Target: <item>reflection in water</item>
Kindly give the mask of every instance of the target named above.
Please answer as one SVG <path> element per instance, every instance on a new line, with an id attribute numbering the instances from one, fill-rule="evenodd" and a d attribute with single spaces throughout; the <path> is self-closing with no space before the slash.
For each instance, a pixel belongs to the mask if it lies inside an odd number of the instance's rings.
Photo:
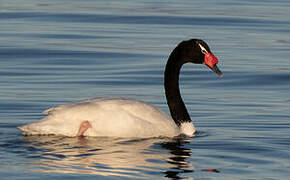
<path id="1" fill-rule="evenodd" d="M 24 139 L 31 150 L 28 157 L 33 159 L 33 163 L 34 171 L 47 172 L 67 173 L 90 174 L 95 174 L 105 176 L 114 176 L 146 178 L 146 176 L 150 175 L 150 177 L 156 175 L 160 177 L 160 173 L 164 173 L 167 178 L 179 179 L 181 174 L 193 172 L 193 168 L 191 164 L 187 159 L 189 158 L 191 153 L 190 149 L 184 148 L 184 144 L 189 143 L 191 139 L 180 137 L 172 139 L 166 138 L 136 139 L 104 138 L 74 138 L 51 136 L 26 136 Z"/>
<path id="2" fill-rule="evenodd" d="M 185 146 L 183 145 L 190 142 L 190 140 L 188 139 L 184 139 L 183 137 L 179 137 L 174 140 L 175 141 L 170 141 L 162 144 L 162 148 L 163 147 L 169 150 L 172 155 L 169 159 L 166 160 L 168 163 L 174 165 L 170 169 L 164 172 L 166 174 L 165 177 L 169 177 L 175 179 L 180 179 L 180 178 L 179 174 L 188 173 L 194 172 L 192 164 L 189 162 L 185 160 L 191 157 L 191 150 L 182 146 Z"/>

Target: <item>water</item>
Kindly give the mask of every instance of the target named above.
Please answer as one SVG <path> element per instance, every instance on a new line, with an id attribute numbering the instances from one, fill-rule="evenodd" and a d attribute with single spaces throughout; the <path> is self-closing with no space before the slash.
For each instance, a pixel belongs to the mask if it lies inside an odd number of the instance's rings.
<path id="1" fill-rule="evenodd" d="M 59 0 L 45 1 L 32 0 L 24 1 L 16 0 L 12 1 L 2 0 L 0 4 L 0 115 L 0 171 L 1 179 L 77 179 L 81 178 L 92 179 L 197 179 L 204 180 L 223 179 L 289 180 L 290 170 L 289 136 L 290 128 L 290 69 L 289 63 L 290 37 L 290 20 L 289 1 L 235 1 L 231 0 L 209 1 L 89 1 L 63 1 Z M 16 127 L 43 118 L 41 112 L 47 108 L 69 102 L 88 98 L 108 96 L 120 96 L 146 101 L 168 112 L 165 100 L 163 86 L 163 69 L 169 53 L 179 42 L 192 38 L 200 38 L 206 40 L 220 61 L 220 68 L 224 74 L 224 78 L 220 79 L 206 67 L 199 65 L 187 65 L 183 68 L 181 76 L 181 91 L 191 116 L 198 130 L 197 136 L 193 138 L 164 138 L 142 139 L 99 138 L 72 138 L 48 136 L 34 137 L 23 137 Z"/>

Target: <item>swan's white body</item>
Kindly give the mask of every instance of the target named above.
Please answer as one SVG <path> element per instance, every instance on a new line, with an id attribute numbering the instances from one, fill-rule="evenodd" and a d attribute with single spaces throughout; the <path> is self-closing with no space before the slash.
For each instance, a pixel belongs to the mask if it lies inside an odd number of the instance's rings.
<path id="1" fill-rule="evenodd" d="M 84 136 L 101 136 L 124 137 L 156 137 L 161 136 L 172 137 L 181 134 L 185 134 L 192 137 L 195 132 L 195 129 L 192 123 L 188 122 L 177 126 L 173 119 L 166 114 L 166 113 L 155 107 L 146 103 L 134 100 L 119 98 L 97 98 L 93 99 L 90 99 L 79 102 L 70 103 L 46 110 L 44 113 L 48 115 L 41 120 L 18 128 L 22 130 L 24 134 L 29 135 L 51 134 L 69 136 L 76 136 L 82 122 L 88 120 L 92 127 L 85 131 Z"/>

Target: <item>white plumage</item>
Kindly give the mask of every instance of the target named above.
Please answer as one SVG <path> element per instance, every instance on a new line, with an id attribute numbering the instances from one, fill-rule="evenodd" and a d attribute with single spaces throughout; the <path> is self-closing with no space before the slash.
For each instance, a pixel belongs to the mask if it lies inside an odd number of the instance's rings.
<path id="1" fill-rule="evenodd" d="M 167 115 L 166 113 L 155 107 L 146 103 L 139 101 L 121 98 L 97 98 L 65 104 L 57 107 L 48 109 L 43 112 L 43 113 L 48 115 L 41 120 L 18 128 L 22 130 L 25 135 L 33 135 L 38 134 L 47 135 L 49 134 L 71 136 L 76 136 L 81 123 L 87 119 L 91 124 L 93 126 L 84 133 L 84 136 L 103 136 L 126 137 L 154 137 L 163 136 L 172 137 L 184 132 L 186 134 L 189 128 L 190 136 L 195 131 L 192 123 L 188 123 L 188 125 L 183 125 L 181 129 L 176 125 L 172 118 Z"/>

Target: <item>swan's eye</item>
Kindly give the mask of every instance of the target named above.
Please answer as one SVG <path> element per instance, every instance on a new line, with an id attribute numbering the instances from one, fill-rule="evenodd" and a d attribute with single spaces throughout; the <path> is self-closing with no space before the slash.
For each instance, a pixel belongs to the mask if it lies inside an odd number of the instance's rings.
<path id="1" fill-rule="evenodd" d="M 198 44 L 200 48 L 202 53 L 205 54 L 208 52 L 201 44 L 197 43 Z"/>

